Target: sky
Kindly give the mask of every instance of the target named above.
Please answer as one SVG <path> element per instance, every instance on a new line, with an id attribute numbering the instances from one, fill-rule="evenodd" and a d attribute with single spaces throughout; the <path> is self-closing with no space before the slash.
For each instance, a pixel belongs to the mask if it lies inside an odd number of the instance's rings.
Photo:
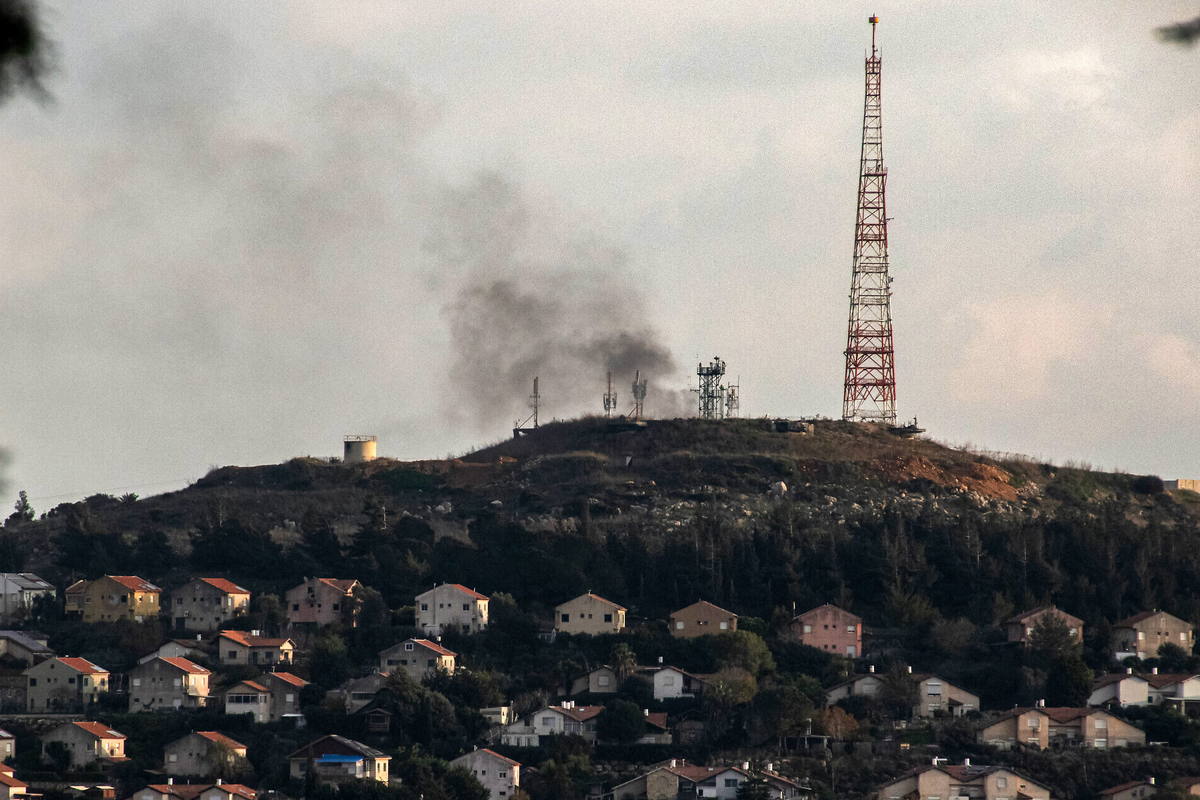
<path id="1" fill-rule="evenodd" d="M 47 103 L 19 97 L 0 107 L 0 386 L 1 510 L 26 489 L 37 512 L 96 492 L 152 494 L 185 486 L 215 467 L 340 454 L 343 434 L 377 434 L 380 455 L 406 459 L 447 457 L 502 439 L 527 410 L 532 375 L 540 376 L 541 420 L 600 412 L 609 369 L 624 408 L 635 369 L 650 379 L 649 416 L 692 414 L 696 365 L 719 355 L 741 387 L 743 416 L 840 416 L 869 14 L 878 14 L 899 416 L 949 444 L 1170 477 L 1200 477 L 1200 327 L 1195 236 L 1200 213 L 1200 51 L 1159 42 L 1156 27 L 1196 16 L 1194 2 L 851 2 L 331 2 L 163 4 L 101 0 L 43 1 L 41 13 L 57 54 Z"/>

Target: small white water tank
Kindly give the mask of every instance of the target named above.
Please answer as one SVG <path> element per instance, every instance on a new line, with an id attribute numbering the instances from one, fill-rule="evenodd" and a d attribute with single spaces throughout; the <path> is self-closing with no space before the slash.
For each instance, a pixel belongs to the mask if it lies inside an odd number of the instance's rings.
<path id="1" fill-rule="evenodd" d="M 344 437 L 344 463 L 348 465 L 374 460 L 377 456 L 377 441 L 375 435 L 350 435 Z"/>

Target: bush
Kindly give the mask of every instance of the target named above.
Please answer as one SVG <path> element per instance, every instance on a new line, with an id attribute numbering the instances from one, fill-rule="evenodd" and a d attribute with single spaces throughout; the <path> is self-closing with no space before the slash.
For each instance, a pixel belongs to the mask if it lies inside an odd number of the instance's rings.
<path id="1" fill-rule="evenodd" d="M 1140 494 L 1160 494 L 1164 492 L 1164 482 L 1160 477 L 1152 475 L 1138 476 L 1132 480 L 1131 487 L 1134 492 Z"/>

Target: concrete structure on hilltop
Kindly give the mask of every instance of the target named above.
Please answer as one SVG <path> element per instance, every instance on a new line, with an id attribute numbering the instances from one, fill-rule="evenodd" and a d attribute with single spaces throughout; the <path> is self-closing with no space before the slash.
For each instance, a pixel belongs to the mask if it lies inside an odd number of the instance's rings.
<path id="1" fill-rule="evenodd" d="M 220 629 L 222 624 L 243 614 L 249 609 L 250 591 L 222 578 L 196 578 L 172 591 L 169 611 L 175 630 L 212 631 Z"/>
<path id="2" fill-rule="evenodd" d="M 305 781 L 310 762 L 315 766 L 318 785 L 336 785 L 340 783 L 359 780 L 374 781 L 387 784 L 389 780 L 388 770 L 391 757 L 377 750 L 350 739 L 336 735 L 327 735 L 288 755 L 290 778 Z"/>
<path id="3" fill-rule="evenodd" d="M 362 587 L 356 579 L 307 578 L 302 584 L 287 591 L 285 609 L 290 626 L 320 627 L 337 623 L 350 627 L 356 627 L 360 601 L 357 596 Z"/>
<path id="4" fill-rule="evenodd" d="M 1121 661 L 1129 657 L 1144 659 L 1157 657 L 1159 648 L 1166 644 L 1173 644 L 1179 647 L 1188 655 L 1192 654 L 1195 642 L 1192 626 L 1187 622 L 1164 611 L 1153 610 L 1133 615 L 1115 624 L 1112 631 L 1112 652 L 1115 659 Z"/>
<path id="5" fill-rule="evenodd" d="M 208 703 L 210 671 L 183 658 L 156 658 L 135 668 L 128 673 L 129 683 L 129 709 L 131 713 L 138 712 L 203 708 Z"/>
<path id="6" fill-rule="evenodd" d="M 1015 771 L 1000 766 L 973 766 L 968 763 L 960 765 L 938 764 L 919 767 L 884 785 L 876 794 L 876 800 L 946 800 L 953 798 L 969 797 L 973 800 L 996 800 L 1018 798 L 1030 800 L 1050 800 L 1050 790 Z"/>
<path id="7" fill-rule="evenodd" d="M 450 761 L 450 767 L 464 767 L 473 774 L 476 778 L 490 793 L 490 797 L 494 800 L 498 798 L 511 798 L 519 788 L 521 763 L 500 755 L 488 749 L 478 749 Z"/>
<path id="8" fill-rule="evenodd" d="M 791 624 L 792 632 L 801 643 L 834 654 L 855 658 L 862 654 L 862 619 L 856 615 L 830 604 L 825 604 L 795 617 Z"/>
<path id="9" fill-rule="evenodd" d="M 223 734 L 213 731 L 201 731 L 191 733 L 164 746 L 164 773 L 169 776 L 191 776 L 207 778 L 215 777 L 240 759 L 245 759 L 247 754 L 246 746 Z"/>
<path id="10" fill-rule="evenodd" d="M 736 631 L 738 615 L 734 614 L 706 601 L 700 601 L 672 613 L 670 617 L 670 632 L 674 638 L 691 638 L 713 634 Z"/>
<path id="11" fill-rule="evenodd" d="M 65 590 L 65 608 L 67 616 L 81 619 L 84 623 L 111 622 L 120 619 L 127 619 L 138 623 L 159 617 L 160 588 L 137 576 L 106 576 L 93 581 L 80 580 Z"/>
<path id="12" fill-rule="evenodd" d="M 555 630 L 560 633 L 597 635 L 619 633 L 625 626 L 626 609 L 618 604 L 589 592 L 555 607 Z"/>
<path id="13" fill-rule="evenodd" d="M 110 676 L 108 671 L 82 658 L 74 657 L 56 657 L 42 662 L 26 670 L 24 674 L 27 682 L 26 695 L 28 712 L 81 711 L 96 700 L 99 694 L 110 690 Z"/>
<path id="14" fill-rule="evenodd" d="M 438 637 L 448 628 L 465 633 L 478 633 L 488 626 L 489 600 L 485 595 L 458 584 L 441 584 L 415 597 L 417 625 L 427 637 Z"/>
<path id="15" fill-rule="evenodd" d="M 415 682 L 420 682 L 428 673 L 440 670 L 453 674 L 456 667 L 456 654 L 437 643 L 423 639 L 409 639 L 379 653 L 379 668 L 381 672 L 392 672 L 403 669 Z"/>
<path id="16" fill-rule="evenodd" d="M 1026 646 L 1030 644 L 1034 629 L 1042 618 L 1048 615 L 1057 616 L 1065 623 L 1071 636 L 1081 643 L 1083 639 L 1083 624 L 1082 620 L 1053 606 L 1036 608 L 1013 617 L 1005 621 L 1004 625 L 1007 632 L 1007 640 L 1012 643 L 1021 643 Z"/>
<path id="17" fill-rule="evenodd" d="M 70 756 L 70 766 L 75 767 L 82 767 L 97 761 L 117 763 L 130 760 L 123 754 L 126 736 L 98 722 L 70 722 L 56 729 L 42 738 L 43 756 L 48 758 L 48 749 L 53 742 L 60 742 Z"/>

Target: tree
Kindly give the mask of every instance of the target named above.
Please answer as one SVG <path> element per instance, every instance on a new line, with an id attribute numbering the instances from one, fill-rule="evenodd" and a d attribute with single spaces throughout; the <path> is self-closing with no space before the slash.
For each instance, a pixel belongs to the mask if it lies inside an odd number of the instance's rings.
<path id="1" fill-rule="evenodd" d="M 754 700 L 754 705 L 759 718 L 770 735 L 781 740 L 798 731 L 806 719 L 811 718 L 815 706 L 800 682 L 777 677 L 771 679 L 769 683 L 759 691 Z"/>
<path id="2" fill-rule="evenodd" d="M 630 744 L 640 739 L 645 732 L 645 716 L 643 710 L 630 701 L 618 699 L 608 704 L 597 719 L 597 734 L 600 740 L 622 744 Z"/>
<path id="3" fill-rule="evenodd" d="M 1047 662 L 1052 662 L 1057 658 L 1078 653 L 1081 647 L 1078 637 L 1072 632 L 1066 619 L 1053 611 L 1041 614 L 1033 627 L 1030 637 L 1030 651 Z"/>
<path id="4" fill-rule="evenodd" d="M 239 782 L 253 777 L 253 769 L 246 757 L 238 754 L 230 745 L 223 741 L 210 741 L 208 748 L 201 756 L 200 761 L 204 769 L 204 777 L 219 778 L 226 781 Z"/>
<path id="5" fill-rule="evenodd" d="M 919 691 L 919 685 L 913 679 L 911 672 L 904 666 L 896 665 L 883 675 L 879 696 L 880 702 L 896 716 L 905 719 L 910 717 L 914 708 L 920 702 Z"/>
<path id="6" fill-rule="evenodd" d="M 776 666 L 770 650 L 763 639 L 756 634 L 746 631 L 737 631 L 720 634 L 711 638 L 711 646 L 722 669 L 739 669 L 744 670 L 754 676 L 758 676 L 775 671 Z"/>
<path id="7" fill-rule="evenodd" d="M 1095 675 L 1086 665 L 1077 653 L 1068 653 L 1055 658 L 1050 667 L 1046 682 L 1047 700 L 1048 705 L 1077 708 L 1085 706 L 1091 693 Z"/>
<path id="8" fill-rule="evenodd" d="M 844 740 L 856 733 L 859 727 L 857 720 L 838 706 L 834 706 L 823 710 L 818 717 L 821 727 L 825 734 L 838 741 Z"/>
<path id="9" fill-rule="evenodd" d="M 1191 658 L 1181 646 L 1173 642 L 1166 642 L 1159 647 L 1157 655 L 1160 670 L 1169 673 L 1179 673 L 1189 671 Z"/>
<path id="10" fill-rule="evenodd" d="M 772 797 L 769 785 L 765 779 L 760 777 L 753 777 L 746 780 L 740 785 L 736 794 L 737 800 L 768 800 Z"/>
<path id="11" fill-rule="evenodd" d="M 635 672 L 637 664 L 636 655 L 627 643 L 621 643 L 614 646 L 610 656 L 613 663 L 613 668 L 619 682 L 623 682 L 627 678 Z"/>
<path id="12" fill-rule="evenodd" d="M 328 689 L 332 689 L 345 681 L 348 677 L 350 664 L 345 643 L 341 638 L 333 634 L 326 634 L 318 639 L 313 648 L 310 664 L 311 675 L 314 682 Z"/>
<path id="13" fill-rule="evenodd" d="M 14 513 L 7 518 L 5 522 L 5 527 L 14 526 L 33 521 L 35 517 L 35 512 L 28 499 L 26 490 L 21 490 L 17 501 L 14 507 Z"/>

